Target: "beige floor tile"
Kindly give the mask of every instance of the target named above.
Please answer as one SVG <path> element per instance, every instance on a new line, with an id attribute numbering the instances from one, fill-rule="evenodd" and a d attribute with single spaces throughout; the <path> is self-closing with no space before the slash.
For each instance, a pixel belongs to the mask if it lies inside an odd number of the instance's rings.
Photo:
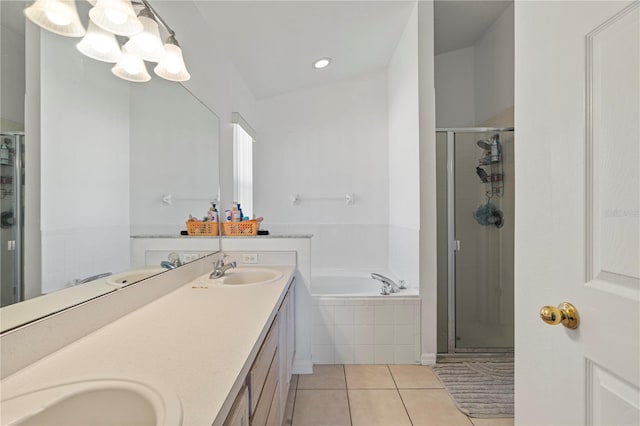
<path id="1" fill-rule="evenodd" d="M 378 425 L 391 426 L 412 425 L 397 390 L 377 389 L 349 389 L 348 391 L 352 422 L 353 425 L 373 426 Z"/>
<path id="2" fill-rule="evenodd" d="M 439 388 L 444 388 L 430 367 L 415 365 L 389 365 L 390 370 L 398 388 L 399 389 Z"/>
<path id="3" fill-rule="evenodd" d="M 456 406 L 447 392 L 443 389 L 416 389 L 406 390 L 399 391 L 414 426 L 473 426 L 468 417 L 461 412 Z"/>
<path id="4" fill-rule="evenodd" d="M 283 426 L 288 426 L 292 425 L 293 417 L 293 412 L 295 400 L 297 389 L 296 390 L 297 385 L 298 375 L 292 375 L 289 390 L 287 397 L 284 415 L 283 422 Z"/>
<path id="5" fill-rule="evenodd" d="M 474 426 L 514 426 L 514 418 L 470 418 Z"/>
<path id="6" fill-rule="evenodd" d="M 313 374 L 299 374 L 297 388 L 300 389 L 345 389 L 346 387 L 344 369 L 343 365 L 314 365 L 314 370 Z"/>
<path id="7" fill-rule="evenodd" d="M 348 389 L 396 389 L 395 383 L 390 373 L 387 365 L 345 365 L 345 370 Z"/>
<path id="8" fill-rule="evenodd" d="M 338 390 L 316 389 L 310 390 L 298 389 L 293 413 L 293 426 L 314 425 L 312 426 L 328 425 L 333 426 L 346 425 L 350 425 L 350 418 L 349 407 L 346 389 Z"/>

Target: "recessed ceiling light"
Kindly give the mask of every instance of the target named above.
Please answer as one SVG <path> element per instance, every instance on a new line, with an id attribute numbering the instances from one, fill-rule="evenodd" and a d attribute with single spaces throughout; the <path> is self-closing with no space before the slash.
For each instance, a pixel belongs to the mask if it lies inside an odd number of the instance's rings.
<path id="1" fill-rule="evenodd" d="M 331 62 L 331 58 L 327 58 L 322 58 L 315 61 L 314 60 L 313 67 L 313 68 L 318 69 L 322 69 L 328 66 Z"/>

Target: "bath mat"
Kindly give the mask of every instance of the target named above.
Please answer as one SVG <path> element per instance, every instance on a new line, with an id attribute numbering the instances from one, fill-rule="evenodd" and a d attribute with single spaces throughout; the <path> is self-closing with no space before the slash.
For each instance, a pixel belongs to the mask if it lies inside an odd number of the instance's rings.
<path id="1" fill-rule="evenodd" d="M 488 362 L 466 362 L 438 364 L 432 368 L 461 411 L 471 417 L 482 417 L 487 418 L 514 417 L 514 367 L 513 362 Z"/>

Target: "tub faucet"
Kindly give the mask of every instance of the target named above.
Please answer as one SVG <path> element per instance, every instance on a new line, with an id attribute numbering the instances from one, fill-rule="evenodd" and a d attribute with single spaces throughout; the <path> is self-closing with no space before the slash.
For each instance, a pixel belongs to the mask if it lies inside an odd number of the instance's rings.
<path id="1" fill-rule="evenodd" d="M 160 266 L 168 270 L 176 268 L 176 265 L 166 260 L 162 260 L 164 261 L 161 261 Z"/>
<path id="2" fill-rule="evenodd" d="M 95 275 L 82 279 L 75 279 L 71 282 L 66 285 L 68 286 L 73 286 L 90 282 L 99 279 L 107 277 L 112 275 L 112 273 L 110 272 L 105 272 L 107 273 L 103 273 Z"/>
<path id="3" fill-rule="evenodd" d="M 160 265 L 164 268 L 168 270 L 173 269 L 182 265 L 179 254 L 175 252 L 171 252 L 168 257 L 168 260 L 161 261 Z"/>
<path id="4" fill-rule="evenodd" d="M 396 284 L 392 279 L 383 275 L 376 273 L 371 273 L 371 278 L 377 280 L 381 281 L 383 284 L 381 291 L 381 295 L 387 295 L 391 293 L 396 293 L 401 290 L 406 288 L 404 281 L 400 281 L 400 285 Z"/>
<path id="5" fill-rule="evenodd" d="M 225 254 L 221 254 L 219 258 L 214 262 L 214 271 L 210 274 L 209 279 L 216 279 L 222 277 L 227 270 L 231 268 L 236 268 L 236 263 L 235 261 L 225 264 L 223 260 L 229 256 Z"/>

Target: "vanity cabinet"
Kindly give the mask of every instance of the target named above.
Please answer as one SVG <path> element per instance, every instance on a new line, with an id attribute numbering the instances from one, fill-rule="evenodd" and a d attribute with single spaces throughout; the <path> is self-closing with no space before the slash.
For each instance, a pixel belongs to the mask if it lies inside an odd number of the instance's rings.
<path id="1" fill-rule="evenodd" d="M 294 302 L 294 282 L 292 282 L 283 300 L 246 378 L 246 383 L 236 398 L 231 410 L 224 423 L 225 426 L 275 426 L 283 424 L 284 411 L 288 394 L 295 351 Z"/>
<path id="2" fill-rule="evenodd" d="M 224 426 L 249 426 L 249 397 L 248 388 L 245 384 L 241 389 L 235 401 L 225 422 L 224 421 Z"/>

